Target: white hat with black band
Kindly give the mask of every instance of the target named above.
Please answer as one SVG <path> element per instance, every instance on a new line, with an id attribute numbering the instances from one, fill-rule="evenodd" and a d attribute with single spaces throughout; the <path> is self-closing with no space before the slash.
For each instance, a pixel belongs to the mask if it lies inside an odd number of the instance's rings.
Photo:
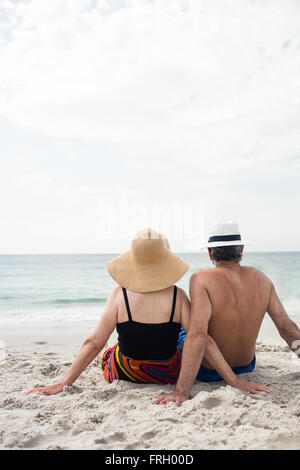
<path id="1" fill-rule="evenodd" d="M 201 248 L 207 248 L 227 246 L 246 245 L 250 245 L 254 243 L 242 239 L 240 231 L 237 223 L 233 221 L 229 221 L 227 222 L 219 223 L 215 224 L 210 235 L 207 243 L 203 244 Z"/>

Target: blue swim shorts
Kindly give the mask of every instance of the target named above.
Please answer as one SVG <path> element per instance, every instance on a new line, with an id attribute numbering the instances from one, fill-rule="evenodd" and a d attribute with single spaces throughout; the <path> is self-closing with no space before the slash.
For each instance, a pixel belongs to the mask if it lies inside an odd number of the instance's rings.
<path id="1" fill-rule="evenodd" d="M 208 369 L 201 365 L 196 379 L 201 382 L 210 382 L 223 381 L 222 377 L 218 373 L 218 372 L 214 370 Z M 249 364 L 244 366 L 232 367 L 233 372 L 237 375 L 251 372 L 255 369 L 256 361 L 255 355 L 253 359 Z M 179 334 L 178 343 L 177 343 L 180 353 L 182 353 L 183 344 L 186 337 L 186 332 L 182 327 Z"/>

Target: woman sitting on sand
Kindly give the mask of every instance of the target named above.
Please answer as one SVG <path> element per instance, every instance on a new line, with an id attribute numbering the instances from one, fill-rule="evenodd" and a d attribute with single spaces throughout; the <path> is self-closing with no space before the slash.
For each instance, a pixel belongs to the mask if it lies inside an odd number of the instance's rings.
<path id="1" fill-rule="evenodd" d="M 189 266 L 170 251 L 169 243 L 165 237 L 151 229 L 144 229 L 136 234 L 132 242 L 132 249 L 108 263 L 107 268 L 111 276 L 118 284 L 109 297 L 98 325 L 95 330 L 84 342 L 72 365 L 60 382 L 46 387 L 37 387 L 29 392 L 39 392 L 49 395 L 61 392 L 65 386 L 70 386 L 96 357 L 100 353 L 104 378 L 109 382 L 116 380 L 125 380 L 137 383 L 150 384 L 172 384 L 176 383 L 180 370 L 181 357 L 177 344 L 181 325 L 186 332 L 189 326 L 190 310 L 190 303 L 184 291 L 173 285 L 187 272 Z M 212 366 L 228 383 L 237 387 L 237 378 L 222 356 L 213 340 L 208 339 L 205 356 Z M 116 327 L 118 334 L 118 342 L 102 354 L 103 348 Z"/>

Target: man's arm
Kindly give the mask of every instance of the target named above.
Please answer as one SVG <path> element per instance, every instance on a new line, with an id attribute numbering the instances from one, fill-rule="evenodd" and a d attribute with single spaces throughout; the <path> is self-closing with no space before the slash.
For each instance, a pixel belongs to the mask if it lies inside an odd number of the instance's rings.
<path id="1" fill-rule="evenodd" d="M 175 391 L 177 391 L 188 398 L 195 381 L 197 375 L 202 362 L 208 338 L 208 325 L 212 312 L 212 307 L 208 292 L 200 276 L 196 274 L 191 277 L 190 282 L 191 313 L 190 322 L 186 338 L 184 342 L 182 357 L 182 362 L 181 369 Z"/>
<path id="2" fill-rule="evenodd" d="M 165 394 L 157 398 L 155 404 L 165 404 L 171 401 L 175 401 L 177 406 L 189 397 L 192 387 L 194 383 L 202 361 L 207 341 L 207 337 L 208 323 L 212 312 L 212 308 L 209 296 L 199 274 L 193 274 L 190 281 L 191 314 L 189 324 L 185 324 L 184 315 L 182 318 L 182 326 L 188 332 L 184 343 L 182 355 L 181 369 L 176 387 L 174 393 Z"/>
<path id="3" fill-rule="evenodd" d="M 291 320 L 283 306 L 276 292 L 274 285 L 272 283 L 271 287 L 269 303 L 267 311 L 270 316 L 275 324 L 276 327 L 279 332 L 280 336 L 284 339 L 291 349 L 293 351 L 300 357 L 300 330 L 296 323 Z"/>
<path id="4" fill-rule="evenodd" d="M 268 387 L 259 383 L 250 382 L 240 379 L 233 371 L 225 359 L 217 345 L 212 337 L 208 335 L 206 346 L 205 354 L 205 358 L 209 363 L 212 368 L 215 369 L 227 384 L 241 391 L 246 392 L 253 394 L 257 394 L 263 392 L 269 393 L 273 391 Z"/>

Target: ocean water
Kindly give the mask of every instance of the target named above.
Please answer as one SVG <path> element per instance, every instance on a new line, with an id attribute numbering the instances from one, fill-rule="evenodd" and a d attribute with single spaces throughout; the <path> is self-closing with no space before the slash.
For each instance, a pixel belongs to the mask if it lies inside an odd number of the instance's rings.
<path id="1" fill-rule="evenodd" d="M 110 277 L 105 268 L 106 262 L 116 255 L 102 254 L 89 255 L 0 255 L 0 327 L 10 327 L 35 326 L 44 328 L 48 326 L 61 326 L 65 328 L 76 325 L 91 325 L 97 323 L 106 300 L 115 283 Z M 264 271 L 273 281 L 284 305 L 290 315 L 300 322 L 300 252 L 295 253 L 246 253 L 242 263 L 253 266 Z M 180 255 L 191 267 L 189 272 L 176 284 L 188 291 L 189 276 L 198 269 L 212 267 L 207 253 L 188 253 Z"/>

